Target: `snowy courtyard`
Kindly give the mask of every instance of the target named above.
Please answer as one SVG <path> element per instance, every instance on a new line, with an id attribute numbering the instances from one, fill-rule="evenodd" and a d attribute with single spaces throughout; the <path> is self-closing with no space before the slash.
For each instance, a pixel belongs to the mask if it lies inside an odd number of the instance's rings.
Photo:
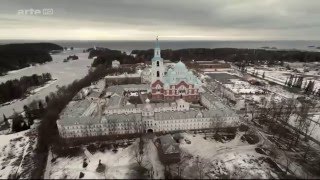
<path id="1" fill-rule="evenodd" d="M 101 146 L 105 143 L 94 143 L 94 145 L 88 145 L 79 147 L 79 152 L 68 156 L 62 156 L 54 155 L 55 159 L 51 162 L 50 169 L 47 169 L 48 177 L 55 179 L 65 178 L 68 179 L 78 179 L 82 173 L 81 178 L 87 179 L 114 178 L 120 179 L 135 178 L 146 178 L 151 177 L 157 179 L 169 176 L 174 177 L 180 177 L 186 179 L 190 179 L 235 178 L 279 178 L 281 174 L 285 172 L 285 167 L 277 162 L 270 154 L 270 150 L 265 149 L 266 145 L 264 138 L 259 134 L 250 131 L 246 133 L 237 131 L 230 137 L 217 140 L 213 137 L 213 133 L 200 134 L 186 133 L 180 133 L 181 138 L 179 142 L 181 162 L 173 164 L 165 164 L 160 160 L 158 151 L 154 143 L 154 139 L 145 138 L 144 150 L 141 165 L 145 171 L 141 172 L 137 161 L 136 150 L 139 143 L 139 139 L 135 140 L 131 143 L 114 148 L 114 146 Z M 99 161 L 104 166 L 103 171 L 98 171 Z M 87 164 L 86 168 L 83 166 L 85 161 Z"/>

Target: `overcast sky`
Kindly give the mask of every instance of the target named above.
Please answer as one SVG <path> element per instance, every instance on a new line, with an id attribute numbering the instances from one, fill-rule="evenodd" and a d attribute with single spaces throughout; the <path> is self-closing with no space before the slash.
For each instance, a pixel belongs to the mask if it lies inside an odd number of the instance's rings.
<path id="1" fill-rule="evenodd" d="M 158 35 L 161 39 L 176 40 L 320 40 L 320 0 L 156 0 L 43 0 L 0 0 L 0 39 L 23 39 L 46 40 L 152 40 Z M 50 9 L 54 10 L 52 15 L 37 14 L 33 15 L 26 11 L 31 9 L 37 10 Z"/>

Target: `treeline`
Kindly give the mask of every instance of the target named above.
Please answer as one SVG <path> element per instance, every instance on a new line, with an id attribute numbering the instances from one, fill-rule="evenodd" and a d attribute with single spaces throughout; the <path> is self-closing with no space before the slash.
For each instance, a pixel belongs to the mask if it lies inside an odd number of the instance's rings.
<path id="1" fill-rule="evenodd" d="M 44 73 L 41 75 L 34 74 L 31 76 L 24 76 L 19 79 L 10 80 L 0 84 L 0 104 L 16 99 L 22 98 L 24 96 L 28 93 L 31 87 L 43 85 L 44 84 L 52 79 L 52 77 L 50 73 Z"/>
<path id="2" fill-rule="evenodd" d="M 50 55 L 50 51 L 58 50 L 62 50 L 64 49 L 60 46 L 55 44 L 49 43 L 28 43 L 24 44 L 14 44 L 0 45 L 0 75 L 4 75 L 7 71 L 20 69 L 37 63 L 44 63 L 49 61 L 53 61 Z"/>
<path id="3" fill-rule="evenodd" d="M 255 64 L 259 61 L 266 61 L 270 64 L 274 64 L 280 61 L 286 61 L 291 62 L 295 61 L 304 62 L 312 62 L 320 60 L 320 52 L 315 52 L 292 50 L 293 51 L 277 50 L 251 49 L 222 48 L 211 49 L 205 48 L 192 48 L 190 49 L 183 49 L 175 50 L 167 49 L 161 51 L 161 55 L 164 59 L 168 59 L 173 61 L 177 61 L 181 59 L 183 61 L 189 61 L 193 60 L 202 61 L 210 61 L 216 59 L 220 59 L 232 62 L 246 62 Z M 136 54 L 135 59 L 142 61 L 142 60 L 149 61 L 152 59 L 154 51 L 152 48 L 148 50 L 133 50 L 131 54 Z"/>
<path id="4" fill-rule="evenodd" d="M 142 62 L 144 62 L 144 60 L 135 58 L 132 56 L 117 50 L 112 50 L 105 48 L 101 48 L 97 49 L 91 49 L 89 54 L 89 58 L 98 57 L 93 61 L 92 66 L 95 67 L 100 64 L 103 64 L 110 68 L 111 65 L 113 60 L 117 60 L 122 64 L 134 64 Z"/>

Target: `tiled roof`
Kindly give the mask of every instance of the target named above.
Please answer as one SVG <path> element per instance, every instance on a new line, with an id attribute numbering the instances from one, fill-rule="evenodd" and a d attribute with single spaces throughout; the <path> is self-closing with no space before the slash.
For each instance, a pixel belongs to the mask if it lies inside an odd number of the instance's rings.
<path id="1" fill-rule="evenodd" d="M 179 145 L 176 143 L 170 134 L 169 134 L 159 137 L 159 139 L 161 143 L 161 147 L 164 154 L 180 153 Z"/>

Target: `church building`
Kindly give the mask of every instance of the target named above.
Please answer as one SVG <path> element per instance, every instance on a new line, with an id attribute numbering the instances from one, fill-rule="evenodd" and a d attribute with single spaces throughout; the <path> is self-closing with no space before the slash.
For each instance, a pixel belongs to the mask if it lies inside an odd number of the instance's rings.
<path id="1" fill-rule="evenodd" d="M 199 100 L 199 89 L 201 86 L 201 81 L 194 75 L 192 71 L 188 70 L 186 66 L 183 62 L 180 61 L 172 68 L 165 69 L 167 68 L 164 66 L 163 60 L 161 57 L 161 50 L 159 44 L 158 37 L 156 40 L 156 46 L 154 50 L 154 56 L 151 61 L 152 61 L 151 76 L 151 96 L 153 101 L 173 101 L 181 98 L 189 102 L 195 102 Z"/>

